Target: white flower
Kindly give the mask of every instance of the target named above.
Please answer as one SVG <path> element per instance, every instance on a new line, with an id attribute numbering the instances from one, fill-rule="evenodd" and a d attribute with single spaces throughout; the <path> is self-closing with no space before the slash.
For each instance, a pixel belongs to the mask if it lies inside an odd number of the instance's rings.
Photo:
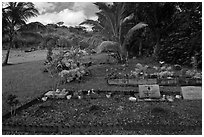
<path id="1" fill-rule="evenodd" d="M 90 92 L 92 91 L 88 90 L 88 94 L 86 95 L 90 95 Z"/>
<path id="2" fill-rule="evenodd" d="M 106 94 L 106 97 L 109 98 L 112 96 L 110 94 Z"/>
<path id="3" fill-rule="evenodd" d="M 175 98 L 177 99 L 181 99 L 181 95 L 176 95 Z"/>
<path id="4" fill-rule="evenodd" d="M 169 71 L 172 70 L 172 67 L 170 66 L 165 69 Z"/>
<path id="5" fill-rule="evenodd" d="M 198 73 L 194 73 L 196 74 L 192 77 L 200 79 L 202 78 L 202 74 L 197 72 Z"/>
<path id="6" fill-rule="evenodd" d="M 65 64 L 66 67 L 70 67 L 72 65 L 68 62 L 66 63 Z"/>
<path id="7" fill-rule="evenodd" d="M 129 100 L 132 101 L 136 101 L 138 99 L 134 97 L 129 97 Z"/>
<path id="8" fill-rule="evenodd" d="M 153 68 L 156 70 L 158 70 L 158 67 L 154 66 Z"/>
<path id="9" fill-rule="evenodd" d="M 61 92 L 64 93 L 66 92 L 66 89 L 64 87 Z"/>
<path id="10" fill-rule="evenodd" d="M 66 97 L 67 99 L 71 99 L 72 95 L 67 95 Z"/>
<path id="11" fill-rule="evenodd" d="M 164 61 L 159 61 L 159 62 L 161 65 L 165 63 Z"/>
<path id="12" fill-rule="evenodd" d="M 59 76 L 64 77 L 64 75 L 69 74 L 71 72 L 68 70 L 62 70 L 59 74 Z"/>
<path id="13" fill-rule="evenodd" d="M 166 70 L 166 66 L 164 66 L 160 68 L 162 70 Z"/>
<path id="14" fill-rule="evenodd" d="M 60 90 L 58 89 L 56 89 L 56 93 L 60 93 Z"/>
<path id="15" fill-rule="evenodd" d="M 42 101 L 46 102 L 44 101 L 46 101 L 48 97 L 42 97 Z"/>

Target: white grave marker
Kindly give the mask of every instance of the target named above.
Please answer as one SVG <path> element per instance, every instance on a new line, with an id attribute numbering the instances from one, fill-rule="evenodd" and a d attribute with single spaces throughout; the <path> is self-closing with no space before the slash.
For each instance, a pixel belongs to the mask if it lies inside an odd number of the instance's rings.
<path id="1" fill-rule="evenodd" d="M 139 85 L 139 97 L 142 98 L 160 98 L 160 94 L 159 85 Z"/>
<path id="2" fill-rule="evenodd" d="M 183 98 L 189 100 L 193 100 L 202 99 L 202 88 L 201 87 L 191 86 L 184 86 L 186 87 L 181 87 Z"/>

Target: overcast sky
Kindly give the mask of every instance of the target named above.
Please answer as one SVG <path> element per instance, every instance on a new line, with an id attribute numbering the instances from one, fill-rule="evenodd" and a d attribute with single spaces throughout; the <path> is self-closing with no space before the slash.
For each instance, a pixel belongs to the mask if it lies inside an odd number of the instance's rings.
<path id="1" fill-rule="evenodd" d="M 62 21 L 64 22 L 64 25 L 69 26 L 73 26 L 78 25 L 86 19 L 92 19 L 96 20 L 97 18 L 98 17 L 94 14 L 98 11 L 98 9 L 93 3 L 89 2 L 33 2 L 38 10 L 39 10 L 40 15 L 39 15 L 36 17 L 30 18 L 27 23 L 36 21 L 40 22 L 45 25 L 49 23 L 56 23 Z"/>

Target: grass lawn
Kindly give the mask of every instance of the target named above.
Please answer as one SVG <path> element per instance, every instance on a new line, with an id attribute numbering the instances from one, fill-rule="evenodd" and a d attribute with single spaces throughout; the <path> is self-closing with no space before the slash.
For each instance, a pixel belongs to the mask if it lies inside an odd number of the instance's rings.
<path id="1" fill-rule="evenodd" d="M 56 81 L 55 79 L 51 78 L 48 74 L 44 73 L 42 73 L 43 61 L 36 61 L 32 62 L 24 63 L 20 64 L 16 64 L 3 67 L 2 68 L 2 99 L 3 111 L 2 109 L 3 114 L 9 110 L 6 101 L 6 99 L 9 94 L 13 94 L 17 95 L 20 102 L 23 103 L 27 102 L 35 97 L 36 97 L 43 93 L 55 85 Z"/>
<path id="2" fill-rule="evenodd" d="M 172 120 L 174 122 L 182 122 L 179 124 L 190 125 L 200 125 L 202 122 L 202 101 L 184 101 L 186 100 L 170 103 L 159 103 L 141 102 L 137 103 L 129 102 L 127 98 L 122 97 L 118 99 L 121 101 L 113 99 L 99 99 L 79 102 L 82 100 L 56 101 L 51 114 L 50 110 L 46 110 L 50 116 L 45 121 L 46 123 L 55 122 L 59 122 L 57 118 L 60 113 L 59 119 L 61 116 L 60 122 L 69 117 L 69 119 L 76 114 L 80 112 L 86 111 L 85 109 L 93 105 L 97 105 L 101 108 L 107 110 L 107 114 L 104 114 L 102 117 L 106 116 L 111 119 L 114 120 L 114 114 L 118 116 L 116 118 L 122 118 L 126 117 L 131 118 L 135 121 L 143 120 L 144 123 L 149 122 L 156 122 L 153 120 L 158 120 L 162 124 L 168 124 L 168 121 Z M 38 61 L 23 62 L 18 64 L 10 65 L 2 67 L 2 109 L 3 115 L 10 110 L 10 109 L 6 102 L 6 99 L 9 94 L 14 94 L 18 96 L 19 101 L 23 104 L 40 95 L 45 92 L 54 88 L 55 89 L 58 82 L 58 78 L 53 78 L 47 73 L 43 73 L 43 59 Z M 137 90 L 137 87 L 131 87 L 109 86 L 106 81 L 105 77 L 109 72 L 112 68 L 113 70 L 117 68 L 121 72 L 128 72 L 133 69 L 137 63 L 146 64 L 150 66 L 158 65 L 158 63 L 153 62 L 152 59 L 135 59 L 129 61 L 128 67 L 124 67 L 120 65 L 103 64 L 99 65 L 100 64 L 89 67 L 92 76 L 85 76 L 80 83 L 76 82 L 67 83 L 67 84 L 58 86 L 59 89 L 65 88 L 71 90 L 99 89 L 104 90 L 120 91 L 133 90 Z M 157 134 L 157 132 L 151 129 L 145 129 L 139 133 L 125 130 L 122 134 Z M 187 129 L 182 132 L 184 134 L 201 134 L 202 130 L 200 126 L 197 127 L 199 128 L 193 131 Z M 79 118 L 85 119 L 85 117 L 96 118 L 92 122 L 97 122 L 98 114 L 100 114 L 100 110 L 95 113 L 90 112 L 90 114 L 84 116 Z M 40 106 L 38 105 L 25 110 L 26 114 L 37 113 L 32 111 L 38 110 Z M 121 114 L 116 113 L 116 109 L 121 106 L 123 106 L 124 110 Z M 67 114 L 67 108 L 78 109 L 76 113 L 75 112 Z M 21 116 L 17 116 L 13 118 L 13 122 L 18 121 L 22 121 Z M 145 121 L 143 113 L 147 113 L 148 118 L 151 121 Z M 179 90 L 177 87 L 175 88 L 168 88 L 164 90 Z M 25 118 L 24 122 L 30 121 L 29 118 L 30 115 Z M 153 108 L 161 108 L 158 113 L 156 109 L 154 112 Z M 158 131 L 158 134 L 165 133 L 163 134 L 168 134 L 168 132 L 163 132 Z M 45 117 L 43 113 L 40 113 L 39 116 L 44 118 Z M 170 122 L 170 126 L 174 127 L 174 123 Z M 41 123 L 45 119 L 38 119 Z M 70 124 L 70 120 L 64 122 L 69 124 Z M 65 109 L 64 110 L 64 106 L 69 106 Z M 115 132 L 115 134 L 121 134 L 116 132 Z M 104 120 L 103 118 L 100 120 Z"/>

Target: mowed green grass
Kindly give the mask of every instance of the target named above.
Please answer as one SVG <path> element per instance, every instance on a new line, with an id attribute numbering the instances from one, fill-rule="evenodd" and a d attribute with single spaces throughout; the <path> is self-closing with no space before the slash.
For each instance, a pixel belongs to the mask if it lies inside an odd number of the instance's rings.
<path id="1" fill-rule="evenodd" d="M 2 109 L 3 114 L 5 113 L 9 110 L 6 101 L 8 95 L 11 94 L 17 95 L 20 102 L 20 103 L 24 103 L 23 104 L 45 92 L 56 84 L 56 79 L 51 78 L 48 74 L 42 72 L 43 65 L 43 61 L 34 61 L 32 62 L 10 65 L 2 67 L 2 105 L 3 111 Z"/>

